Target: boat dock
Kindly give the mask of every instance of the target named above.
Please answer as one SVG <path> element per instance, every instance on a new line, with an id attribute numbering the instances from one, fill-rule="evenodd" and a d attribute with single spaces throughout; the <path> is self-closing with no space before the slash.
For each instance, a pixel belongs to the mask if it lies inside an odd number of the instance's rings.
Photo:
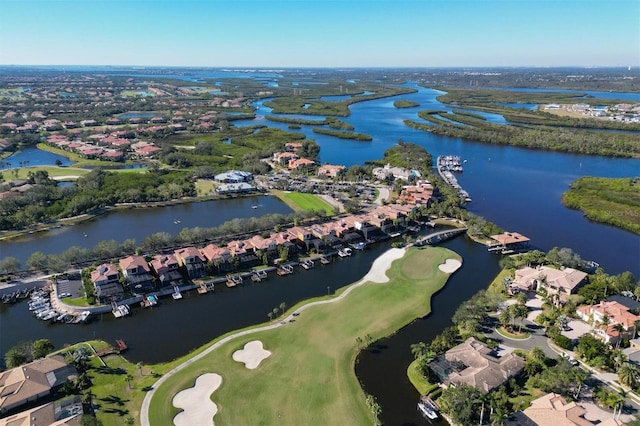
<path id="1" fill-rule="evenodd" d="M 292 266 L 287 264 L 282 264 L 284 265 L 280 265 L 276 270 L 276 272 L 279 276 L 288 275 L 292 273 L 293 273 L 293 268 Z"/>
<path id="2" fill-rule="evenodd" d="M 438 173 L 443 180 L 452 187 L 457 190 L 460 197 L 467 202 L 471 202 L 472 201 L 467 191 L 464 190 L 458 183 L 456 178 L 453 173 L 463 171 L 462 165 L 460 161 L 460 157 L 448 155 L 444 156 L 439 156 L 437 159 L 437 169 Z"/>
<path id="3" fill-rule="evenodd" d="M 235 286 L 243 283 L 243 279 L 241 275 L 236 275 L 228 274 L 226 277 L 226 283 L 227 287 L 235 287 Z"/>
<path id="4" fill-rule="evenodd" d="M 305 269 L 308 270 L 314 267 L 315 265 L 314 261 L 310 259 L 308 259 L 303 261 L 299 264 Z"/>
<path id="5" fill-rule="evenodd" d="M 206 294 L 209 292 L 214 292 L 215 286 L 214 282 L 212 281 L 200 281 L 197 290 L 199 294 Z"/>

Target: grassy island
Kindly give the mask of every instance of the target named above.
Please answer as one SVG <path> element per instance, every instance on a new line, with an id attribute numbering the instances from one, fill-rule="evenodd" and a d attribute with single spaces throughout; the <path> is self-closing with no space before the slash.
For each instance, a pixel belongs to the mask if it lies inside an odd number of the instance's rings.
<path id="1" fill-rule="evenodd" d="M 588 219 L 598 222 L 609 224 L 632 232 L 640 235 L 640 178 L 612 178 L 582 177 L 571 184 L 569 190 L 563 194 L 562 201 L 565 206 L 582 211 Z"/>
<path id="2" fill-rule="evenodd" d="M 424 249 L 412 248 L 403 253 L 394 252 L 390 260 L 396 259 L 386 273 L 390 280 L 385 283 L 369 281 L 343 288 L 334 296 L 316 299 L 323 302 L 302 310 L 303 303 L 289 310 L 301 312 L 294 321 L 277 328 L 257 330 L 251 334 L 233 338 L 184 368 L 159 385 L 150 403 L 149 415 L 151 424 L 169 424 L 179 410 L 172 405 L 172 398 L 179 392 L 192 386 L 196 378 L 205 373 L 216 373 L 222 375 L 222 384 L 211 397 L 219 408 L 214 420 L 218 424 L 367 424 L 372 422 L 372 415 L 365 402 L 365 397 L 354 371 L 354 363 L 358 352 L 371 342 L 390 334 L 414 320 L 429 313 L 431 296 L 443 287 L 449 275 L 438 268 L 448 258 L 460 259 L 455 253 L 443 248 L 428 247 Z M 232 354 L 252 340 L 260 340 L 272 354 L 252 371 L 232 359 Z M 369 275 L 380 281 L 380 272 Z M 326 303 L 331 299 L 338 299 L 331 303 Z"/>
<path id="3" fill-rule="evenodd" d="M 408 108 L 415 107 L 419 106 L 419 103 L 410 101 L 403 99 L 395 101 L 394 102 L 394 107 L 397 108 Z"/>
<path id="4" fill-rule="evenodd" d="M 370 135 L 361 133 L 347 131 L 343 131 L 327 129 L 314 127 L 313 132 L 318 134 L 322 134 L 335 137 L 341 139 L 348 139 L 360 141 L 372 141 L 373 138 Z"/>

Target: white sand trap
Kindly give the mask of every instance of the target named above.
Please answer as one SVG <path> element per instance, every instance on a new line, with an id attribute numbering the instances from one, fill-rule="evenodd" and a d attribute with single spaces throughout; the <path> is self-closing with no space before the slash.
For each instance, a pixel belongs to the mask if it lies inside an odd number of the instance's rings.
<path id="1" fill-rule="evenodd" d="M 244 349 L 235 351 L 232 356 L 233 360 L 244 363 L 246 368 L 251 369 L 257 368 L 262 361 L 270 356 L 271 352 L 264 349 L 262 342 L 258 340 L 254 340 L 245 344 Z"/>
<path id="2" fill-rule="evenodd" d="M 440 264 L 438 267 L 442 272 L 450 274 L 454 272 L 462 266 L 462 264 L 459 260 L 455 259 L 446 259 L 444 263 Z"/>
<path id="3" fill-rule="evenodd" d="M 386 274 L 387 271 L 395 260 L 400 259 L 405 254 L 405 249 L 401 248 L 391 248 L 380 256 L 376 258 L 369 272 L 362 278 L 361 282 L 371 281 L 378 283 L 384 283 L 390 281 Z"/>
<path id="4" fill-rule="evenodd" d="M 193 387 L 181 391 L 175 395 L 172 402 L 175 407 L 185 410 L 175 416 L 173 420 L 174 425 L 179 426 L 208 425 L 215 426 L 213 419 L 218 409 L 216 404 L 212 402 L 210 398 L 211 394 L 219 388 L 222 382 L 222 376 L 212 373 L 207 373 L 198 377 Z"/>

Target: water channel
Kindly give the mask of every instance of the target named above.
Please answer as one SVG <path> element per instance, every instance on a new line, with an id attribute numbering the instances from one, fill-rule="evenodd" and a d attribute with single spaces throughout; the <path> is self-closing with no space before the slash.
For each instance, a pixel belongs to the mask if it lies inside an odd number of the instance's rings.
<path id="1" fill-rule="evenodd" d="M 352 104 L 350 116 L 343 119 L 355 127 L 355 131 L 372 135 L 372 142 L 357 142 L 313 134 L 310 126 L 302 126 L 301 131 L 321 145 L 321 162 L 350 165 L 382 157 L 383 152 L 400 140 L 422 144 L 432 155 L 455 154 L 467 160 L 460 182 L 473 199 L 469 209 L 506 229 L 522 233 L 530 237 L 536 247 L 547 250 L 554 246 L 571 247 L 587 259 L 598 261 L 610 274 L 628 270 L 640 276 L 640 237 L 609 226 L 588 222 L 582 214 L 563 207 L 559 198 L 571 182 L 581 176 L 631 177 L 640 174 L 640 160 L 610 158 L 529 150 L 485 144 L 437 136 L 406 127 L 402 121 L 408 119 L 418 121 L 417 112 L 422 109 L 444 109 L 435 98 L 440 92 L 407 83 L 419 91 L 407 95 Z M 264 321 L 268 312 L 283 301 L 289 305 L 351 283 L 365 274 L 374 259 L 389 246 L 383 242 L 349 259 L 310 271 L 301 270 L 286 278 L 273 278 L 265 283 L 218 291 L 212 295 L 187 294 L 182 301 L 164 300 L 156 310 L 137 309 L 131 318 L 116 320 L 109 314 L 87 325 L 50 325 L 34 319 L 22 303 L 13 307 L 0 306 L 0 354 L 19 341 L 48 337 L 56 346 L 96 337 L 110 341 L 123 337 L 131 347 L 128 359 L 150 363 L 173 359 L 227 331 Z M 406 379 L 406 368 L 411 360 L 409 345 L 419 341 L 428 341 L 450 323 L 450 317 L 460 303 L 488 284 L 498 271 L 498 258 L 465 237 L 459 237 L 444 244 L 464 257 L 464 264 L 432 302 L 433 312 L 425 319 L 418 320 L 376 345 L 376 350 L 362 352 L 355 370 L 366 392 L 375 395 L 383 408 L 382 419 L 385 424 L 423 424 L 415 408 L 417 393 Z M 59 252 L 72 245 L 92 247 L 97 241 L 90 238 L 125 240 L 132 237 L 140 241 L 153 232 L 177 233 L 181 227 L 214 226 L 230 218 L 251 216 L 268 212 L 289 212 L 286 206 L 262 198 L 258 201 L 247 199 L 232 200 L 230 206 L 201 203 L 161 208 L 156 215 L 153 209 L 117 212 L 73 228 L 54 230 L 52 236 L 33 235 L 34 240 L 27 242 L 15 241 L 0 244 L 0 258 L 24 250 L 23 256 L 34 250 Z M 288 124 L 271 122 L 259 117 L 271 114 L 261 101 L 255 103 L 259 119 L 233 122 L 237 125 L 263 124 L 288 130 Z M 420 103 L 419 108 L 395 109 L 392 102 L 400 98 Z M 172 208 L 192 210 L 188 218 Z M 249 207 L 255 204 L 266 206 L 257 212 Z"/>

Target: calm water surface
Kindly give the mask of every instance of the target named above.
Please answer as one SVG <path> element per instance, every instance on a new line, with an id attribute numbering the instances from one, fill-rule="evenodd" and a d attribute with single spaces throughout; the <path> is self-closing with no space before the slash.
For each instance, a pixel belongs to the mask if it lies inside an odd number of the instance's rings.
<path id="1" fill-rule="evenodd" d="M 75 164 L 66 157 L 61 155 L 45 151 L 35 148 L 28 148 L 17 152 L 6 158 L 0 160 L 0 171 L 15 168 L 21 167 L 21 163 L 28 161 L 25 165 L 30 167 L 39 166 L 55 165 L 57 160 L 59 160 L 62 166 L 69 166 Z M 12 177 L 10 176 L 5 176 L 6 181 Z"/>
<path id="2" fill-rule="evenodd" d="M 166 232 L 176 236 L 183 228 L 206 227 L 214 227 L 235 218 L 245 218 L 273 213 L 289 214 L 293 211 L 285 204 L 275 197 L 269 196 L 251 196 L 237 198 L 171 205 L 171 206 L 140 209 L 129 209 L 114 211 L 74 226 L 64 227 L 29 235 L 19 239 L 0 241 L 0 258 L 10 255 L 20 260 L 23 264 L 33 251 L 38 250 L 46 254 L 59 254 L 71 246 L 92 248 L 101 240 L 115 240 L 120 243 L 127 239 L 135 239 L 138 244 L 151 234 L 158 232 Z M 258 205 L 257 210 L 251 207 Z"/>
<path id="3" fill-rule="evenodd" d="M 418 93 L 358 103 L 351 106 L 351 116 L 342 119 L 355 126 L 355 131 L 373 135 L 372 142 L 348 141 L 311 133 L 311 126 L 302 126 L 301 132 L 321 146 L 321 162 L 351 165 L 382 157 L 384 151 L 401 140 L 422 145 L 433 155 L 454 154 L 467 160 L 460 182 L 473 199 L 469 209 L 508 230 L 520 232 L 530 237 L 536 247 L 546 250 L 556 246 L 573 248 L 585 258 L 598 261 L 610 274 L 629 270 L 640 276 L 640 237 L 612 227 L 589 222 L 579 213 L 561 206 L 560 197 L 571 182 L 581 176 L 630 177 L 640 175 L 640 160 L 618 159 L 538 151 L 492 145 L 433 135 L 405 127 L 403 119 L 419 121 L 418 110 L 445 108 L 435 98 L 441 92 L 409 83 Z M 173 359 L 227 331 L 264 321 L 268 312 L 283 301 L 289 305 L 302 300 L 355 281 L 366 273 L 374 259 L 387 248 L 386 243 L 371 248 L 352 258 L 310 271 L 298 271 L 288 278 L 272 278 L 268 282 L 229 290 L 225 288 L 213 295 L 188 294 L 182 301 L 165 300 L 156 310 L 135 310 L 133 317 L 118 321 L 106 314 L 98 321 L 82 326 L 54 326 L 35 320 L 23 304 L 10 308 L 0 304 L 1 352 L 21 340 L 49 337 L 57 346 L 95 337 L 110 341 L 123 337 L 131 347 L 129 359 L 151 363 Z M 361 353 L 355 370 L 366 391 L 376 396 L 383 409 L 382 420 L 387 424 L 424 424 L 415 407 L 417 393 L 406 379 L 406 367 L 412 359 L 409 346 L 418 341 L 428 341 L 450 323 L 450 317 L 460 303 L 482 288 L 486 287 L 498 271 L 497 258 L 462 236 L 444 244 L 463 256 L 464 264 L 432 302 L 433 312 L 425 319 L 419 320 L 379 343 L 375 351 Z M 42 251 L 47 238 L 60 241 L 49 248 L 55 252 L 96 235 L 96 240 L 86 246 L 92 246 L 100 239 L 142 239 L 150 233 L 162 231 L 177 233 L 175 220 L 181 220 L 181 226 L 214 226 L 227 220 L 226 208 L 215 209 L 202 202 L 192 205 L 193 217 L 206 222 L 191 223 L 176 211 L 167 210 L 155 217 L 146 210 L 127 210 L 125 220 L 104 226 L 99 223 L 110 220 L 110 215 L 94 222 L 92 232 L 66 230 L 60 234 L 25 243 L 25 254 L 35 248 Z M 256 102 L 258 119 L 233 123 L 237 125 L 264 124 L 290 131 L 287 124 L 266 121 L 261 117 L 272 112 L 263 106 L 264 100 Z M 575 91 L 593 96 L 638 100 L 640 95 L 603 92 Z M 256 212 L 249 207 L 257 201 L 247 201 L 246 205 L 229 206 L 234 218 L 245 211 L 248 217 Z M 392 102 L 399 98 L 419 102 L 419 108 L 395 109 Z M 1 257 L 17 248 L 0 245 Z M 309 119 L 321 119 L 325 117 L 300 116 Z M 529 91 L 558 91 L 533 89 Z"/>

